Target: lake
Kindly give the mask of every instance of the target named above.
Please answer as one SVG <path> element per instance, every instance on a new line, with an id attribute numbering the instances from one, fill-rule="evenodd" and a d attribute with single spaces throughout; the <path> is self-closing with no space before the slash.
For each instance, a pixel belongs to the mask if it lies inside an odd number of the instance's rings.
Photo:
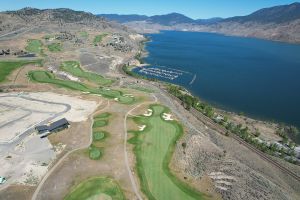
<path id="1" fill-rule="evenodd" d="M 296 45 L 278 42 L 250 38 L 234 37 L 208 33 L 165 31 L 159 34 L 149 34 L 151 41 L 147 43 L 146 49 L 149 53 L 148 57 L 143 60 L 151 65 L 142 70 L 134 69 L 137 73 L 173 83 L 183 86 L 201 99 L 215 106 L 229 111 L 242 112 L 252 117 L 260 119 L 273 121 L 282 122 L 300 127 L 300 45 Z"/>

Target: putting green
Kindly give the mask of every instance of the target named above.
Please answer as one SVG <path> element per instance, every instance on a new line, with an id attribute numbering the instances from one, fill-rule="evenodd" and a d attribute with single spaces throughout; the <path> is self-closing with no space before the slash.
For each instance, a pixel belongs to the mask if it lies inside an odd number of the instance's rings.
<path id="1" fill-rule="evenodd" d="M 47 46 L 49 50 L 49 51 L 54 52 L 58 52 L 62 51 L 62 45 L 59 43 L 53 43 Z"/>
<path id="2" fill-rule="evenodd" d="M 107 118 L 111 116 L 111 113 L 105 112 L 106 113 L 102 113 L 100 114 L 95 116 L 94 119 L 98 119 Z"/>
<path id="3" fill-rule="evenodd" d="M 89 155 L 90 159 L 95 160 L 99 160 L 101 157 L 101 148 L 97 147 L 93 145 L 92 144 L 89 148 Z"/>
<path id="4" fill-rule="evenodd" d="M 93 140 L 95 141 L 99 141 L 105 138 L 107 134 L 105 131 L 94 131 L 93 134 Z"/>
<path id="5" fill-rule="evenodd" d="M 97 128 L 106 126 L 108 124 L 108 120 L 103 120 L 102 119 L 94 121 L 93 126 L 93 128 Z"/>
<path id="6" fill-rule="evenodd" d="M 84 71 L 80 66 L 80 63 L 76 61 L 66 61 L 62 63 L 61 68 L 63 70 L 75 76 L 80 77 L 95 83 L 101 85 L 107 86 L 112 84 L 113 82 L 113 80 L 107 79 L 100 75 L 93 73 Z"/>
<path id="7" fill-rule="evenodd" d="M 186 184 L 177 179 L 170 171 L 169 164 L 172 156 L 176 141 L 180 138 L 183 133 L 181 125 L 174 121 L 165 121 L 162 117 L 162 113 L 168 113 L 169 111 L 166 107 L 159 105 L 153 105 L 150 107 L 153 111 L 153 115 L 150 117 L 141 116 L 133 118 L 136 123 L 140 125 L 146 125 L 146 128 L 142 131 L 132 131 L 135 136 L 128 141 L 135 145 L 134 151 L 137 159 L 137 169 L 141 184 L 142 191 L 147 195 L 148 199 L 164 200 L 168 199 L 177 200 L 182 200 L 203 199 L 203 195 L 199 192 L 191 188 Z"/>
<path id="8" fill-rule="evenodd" d="M 90 179 L 89 179 L 81 183 L 72 189 L 70 193 L 63 199 L 66 200 L 92 200 L 104 199 L 111 200 L 109 199 L 118 200 L 125 200 L 125 197 L 120 187 L 117 183 L 117 182 L 110 178 L 106 177 L 95 177 Z"/>
<path id="9" fill-rule="evenodd" d="M 43 43 L 39 40 L 35 39 L 31 39 L 27 41 L 27 45 L 25 49 L 30 52 L 35 53 L 41 54 L 43 52 L 42 45 L 43 47 Z"/>
<path id="10" fill-rule="evenodd" d="M 57 79 L 54 74 L 51 73 L 46 71 L 30 71 L 28 74 L 29 78 L 33 81 L 39 82 L 42 83 L 48 83 L 56 85 L 62 87 L 74 90 L 76 90 L 88 93 L 100 95 L 106 98 L 110 98 L 111 99 L 116 98 L 120 99 L 119 103 L 126 104 L 131 104 L 136 102 L 135 98 L 133 97 L 127 97 L 126 99 L 122 98 L 123 93 L 121 91 L 104 88 L 95 88 L 79 82 L 67 80 Z"/>

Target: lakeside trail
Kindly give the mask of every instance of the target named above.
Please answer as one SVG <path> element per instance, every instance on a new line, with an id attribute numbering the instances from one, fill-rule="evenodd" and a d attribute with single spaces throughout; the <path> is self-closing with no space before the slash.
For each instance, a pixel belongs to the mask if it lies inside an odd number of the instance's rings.
<path id="1" fill-rule="evenodd" d="M 83 146 L 72 150 L 67 153 L 60 159 L 59 159 L 57 163 L 52 167 L 51 168 L 43 178 L 38 185 L 31 199 L 34 200 L 36 200 L 39 193 L 42 187 L 48 178 L 62 162 L 71 154 L 79 150 L 85 149 L 89 147 L 92 144 L 93 140 L 93 130 L 92 128 L 94 121 L 93 117 L 94 113 L 90 116 L 90 118 L 92 122 L 90 126 L 91 133 L 90 134 L 89 143 Z M 107 100 L 107 104 L 101 109 L 95 112 L 103 110 L 110 106 L 110 102 L 111 101 Z M 99 106 L 102 105 L 102 100 L 99 104 Z"/>
<path id="2" fill-rule="evenodd" d="M 133 176 L 132 171 L 130 168 L 128 159 L 127 146 L 127 140 L 128 136 L 127 127 L 127 119 L 128 115 L 131 115 L 131 112 L 136 109 L 143 105 L 148 104 L 156 103 L 157 102 L 157 98 L 153 93 L 152 95 L 154 99 L 153 101 L 147 102 L 142 103 L 136 106 L 127 112 L 124 119 L 124 154 L 125 162 L 129 177 L 130 177 L 130 182 L 131 180 L 132 187 L 138 199 L 141 200 L 143 199 L 139 193 L 136 183 Z"/>

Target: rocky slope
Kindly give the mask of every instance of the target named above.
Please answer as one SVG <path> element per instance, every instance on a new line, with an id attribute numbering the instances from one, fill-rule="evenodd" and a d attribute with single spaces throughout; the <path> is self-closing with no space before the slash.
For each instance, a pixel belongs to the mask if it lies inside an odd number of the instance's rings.
<path id="1" fill-rule="evenodd" d="M 43 26 L 54 25 L 63 27 L 64 25 L 69 24 L 78 25 L 92 28 L 107 29 L 115 29 L 121 32 L 125 32 L 129 31 L 126 27 L 114 22 L 109 22 L 103 18 L 94 15 L 90 13 L 68 9 L 60 8 L 62 9 L 46 9 L 42 10 L 33 8 L 25 8 L 20 10 L 14 11 L 8 11 L 0 13 L 0 35 L 3 34 L 22 29 L 31 28 L 39 26 Z"/>

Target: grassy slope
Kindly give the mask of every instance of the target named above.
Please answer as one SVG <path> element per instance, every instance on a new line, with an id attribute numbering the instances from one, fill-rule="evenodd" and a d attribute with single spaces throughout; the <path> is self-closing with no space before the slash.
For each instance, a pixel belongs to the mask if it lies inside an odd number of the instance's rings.
<path id="1" fill-rule="evenodd" d="M 53 43 L 47 46 L 49 50 L 49 51 L 54 52 L 58 52 L 62 51 L 62 45 L 59 43 Z"/>
<path id="2" fill-rule="evenodd" d="M 82 31 L 79 33 L 81 37 L 88 38 L 89 35 L 88 34 L 86 31 Z"/>
<path id="3" fill-rule="evenodd" d="M 28 43 L 25 49 L 30 52 L 35 53 L 41 54 L 43 52 L 43 48 L 42 50 L 43 43 L 39 40 L 35 39 L 30 39 L 32 40 L 28 40 Z"/>
<path id="4" fill-rule="evenodd" d="M 108 86 L 106 85 L 110 85 L 114 82 L 112 80 L 104 78 L 104 77 L 94 73 L 84 71 L 80 66 L 79 62 L 75 61 L 67 61 L 63 63 L 62 62 L 61 69 L 63 70 L 70 73 L 75 76 L 87 79 L 88 80 L 97 84 L 103 85 Z"/>
<path id="5" fill-rule="evenodd" d="M 91 87 L 79 82 L 67 80 L 63 80 L 55 78 L 55 76 L 49 72 L 45 71 L 32 71 L 28 73 L 31 80 L 42 83 L 48 83 L 74 90 L 76 90 L 84 92 L 88 92 L 94 94 L 102 95 L 103 97 L 110 98 L 118 98 L 120 103 L 126 104 L 130 104 L 135 102 L 135 98 L 127 97 L 122 97 L 123 93 L 121 91 L 113 90 L 108 90 L 101 88 L 95 88 Z"/>
<path id="6" fill-rule="evenodd" d="M 139 177 L 140 177 L 142 189 L 149 199 L 165 200 L 166 199 L 178 200 L 185 199 L 183 200 L 196 199 L 203 199 L 204 197 L 202 194 L 180 181 L 170 172 L 169 165 L 173 152 L 176 141 L 180 138 L 183 133 L 182 127 L 177 122 L 173 121 L 172 122 L 163 120 L 161 116 L 163 112 L 168 112 L 168 109 L 159 105 L 154 105 L 150 107 L 154 110 L 154 114 L 150 117 L 137 117 L 133 119 L 139 124 L 147 126 L 145 130 L 141 132 L 137 131 L 133 132 L 136 136 L 128 141 L 136 145 L 134 149 L 137 157 L 137 168 Z"/>
<path id="7" fill-rule="evenodd" d="M 113 199 L 120 200 L 125 200 L 125 197 L 121 189 L 117 183 L 113 180 L 109 178 L 105 177 L 96 177 L 87 180 L 81 183 L 74 188 L 64 199 L 65 200 L 88 200 L 97 199 L 101 194 L 105 194 L 109 196 Z"/>
<path id="8" fill-rule="evenodd" d="M 5 81 L 7 76 L 11 74 L 12 72 L 13 71 L 27 64 L 40 64 L 41 62 L 41 60 L 37 60 L 35 61 L 1 61 L 0 64 L 0 83 Z"/>
<path id="9" fill-rule="evenodd" d="M 93 41 L 93 42 L 95 45 L 101 42 L 103 38 L 107 36 L 109 34 L 103 33 L 105 34 L 97 35 L 96 35 Z"/>

